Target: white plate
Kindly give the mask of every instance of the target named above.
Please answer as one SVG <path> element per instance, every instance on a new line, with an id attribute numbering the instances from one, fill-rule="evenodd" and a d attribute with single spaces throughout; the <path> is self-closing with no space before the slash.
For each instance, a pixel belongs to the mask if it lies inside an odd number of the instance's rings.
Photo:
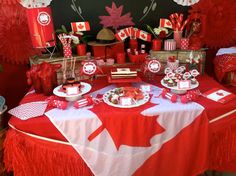
<path id="1" fill-rule="evenodd" d="M 172 92 L 176 94 L 183 94 L 187 92 L 189 90 L 197 88 L 199 85 L 198 80 L 196 84 L 191 84 L 189 89 L 180 89 L 176 86 L 173 86 L 171 87 L 164 83 L 164 81 L 162 78 L 161 83 L 164 87 L 165 87 L 169 89 L 171 89 Z"/>
<path id="2" fill-rule="evenodd" d="M 137 100 L 136 103 L 128 106 L 124 106 L 120 104 L 113 104 L 113 103 L 109 101 L 109 97 L 115 89 L 118 89 L 116 88 L 111 90 L 110 90 L 103 95 L 103 101 L 107 104 L 114 107 L 123 108 L 132 108 L 140 106 L 148 102 L 150 97 L 149 98 L 149 94 L 144 92 L 143 91 L 144 98 L 140 100 Z"/>
<path id="3" fill-rule="evenodd" d="M 84 87 L 81 88 L 81 92 L 79 94 L 73 95 L 68 95 L 65 93 L 61 91 L 58 91 L 61 89 L 62 85 L 56 87 L 53 91 L 54 94 L 60 97 L 64 97 L 67 101 L 75 101 L 79 99 L 82 95 L 90 91 L 92 87 L 91 86 L 90 84 L 83 82 L 79 83 Z"/>

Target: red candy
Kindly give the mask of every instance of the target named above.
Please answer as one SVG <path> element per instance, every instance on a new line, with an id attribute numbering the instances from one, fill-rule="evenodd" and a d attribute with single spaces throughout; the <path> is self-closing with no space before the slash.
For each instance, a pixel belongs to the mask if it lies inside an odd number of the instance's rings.
<path id="1" fill-rule="evenodd" d="M 163 89 L 162 94 L 161 94 L 163 98 L 165 98 L 170 99 L 172 103 L 178 102 L 177 101 L 177 95 L 176 94 L 172 94 L 170 93 L 165 89 Z"/>
<path id="2" fill-rule="evenodd" d="M 93 105 L 94 103 L 93 98 L 90 96 L 86 96 L 86 97 L 75 102 L 74 103 L 74 107 L 77 108 L 81 108 L 87 106 Z"/>

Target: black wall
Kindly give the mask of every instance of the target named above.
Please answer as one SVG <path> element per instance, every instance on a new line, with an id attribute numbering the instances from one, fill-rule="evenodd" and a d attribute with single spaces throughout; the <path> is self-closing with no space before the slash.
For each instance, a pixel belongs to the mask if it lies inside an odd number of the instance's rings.
<path id="1" fill-rule="evenodd" d="M 58 0 L 53 0 L 51 4 L 54 21 L 55 30 L 56 29 L 60 28 L 61 25 L 65 25 L 70 32 L 71 29 L 70 22 L 75 21 L 85 21 L 74 11 L 73 11 L 71 7 L 72 1 L 76 4 L 76 6 L 81 8 L 82 12 L 82 16 L 85 20 L 90 22 L 91 29 L 90 34 L 96 34 L 103 26 L 99 23 L 100 21 L 99 16 L 107 16 L 108 14 L 105 9 L 105 5 L 111 7 L 112 3 L 112 0 Z M 117 6 L 124 5 L 124 7 L 122 15 L 126 14 L 126 13 L 130 12 L 136 27 L 146 30 L 145 24 L 149 24 L 153 27 L 159 27 L 159 19 L 164 17 L 168 17 L 172 13 L 176 12 L 180 12 L 184 13 L 186 18 L 188 7 L 184 7 L 175 3 L 173 0 L 114 0 Z M 143 16 L 143 11 L 146 6 L 149 7 L 153 3 L 157 4 L 155 11 L 150 10 L 146 17 L 140 21 Z"/>

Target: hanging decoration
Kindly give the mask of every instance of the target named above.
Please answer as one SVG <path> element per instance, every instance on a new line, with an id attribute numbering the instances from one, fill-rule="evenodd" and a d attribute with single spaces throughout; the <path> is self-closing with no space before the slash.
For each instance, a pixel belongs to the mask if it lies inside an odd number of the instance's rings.
<path id="1" fill-rule="evenodd" d="M 146 57 L 146 60 L 143 67 L 144 67 L 143 70 L 144 75 L 146 75 L 146 73 L 150 73 L 154 74 L 158 73 L 161 69 L 161 64 L 159 60 L 155 58 L 150 58 L 150 56 Z"/>
<path id="2" fill-rule="evenodd" d="M 41 7 L 45 7 L 49 5 L 50 5 L 50 4 L 52 0 L 17 0 L 23 7 L 28 8 L 34 8 Z"/>
<path id="3" fill-rule="evenodd" d="M 190 6 L 199 2 L 199 0 L 172 0 L 175 2 L 180 5 L 185 6 Z"/>
<path id="4" fill-rule="evenodd" d="M 203 41 L 206 45 L 207 47 L 214 48 L 226 47 L 235 44 L 236 40 L 236 32 L 235 28 L 236 24 L 236 15 L 235 11 L 236 7 L 236 3 L 235 0 L 229 0 L 225 1 L 217 0 L 204 0 L 192 6 L 192 8 L 190 11 L 190 15 L 193 15 L 197 13 L 206 16 L 206 24 L 205 29 L 206 27 L 204 38 L 203 36 Z"/>
<path id="5" fill-rule="evenodd" d="M 18 3 L 17 0 L 0 0 L 0 4 L 5 5 L 10 5 Z"/>
<path id="6" fill-rule="evenodd" d="M 148 15 L 150 11 L 155 11 L 157 6 L 157 2 L 156 4 L 155 0 L 151 0 L 151 2 L 149 6 L 145 6 L 143 10 L 143 16 L 138 20 L 141 21 Z"/>
<path id="7" fill-rule="evenodd" d="M 84 17 L 82 15 L 82 10 L 80 6 L 78 5 L 77 4 L 77 0 L 71 0 L 71 7 L 74 12 L 77 13 L 82 20 L 85 21 Z"/>
<path id="8" fill-rule="evenodd" d="M 54 30 L 52 15 L 51 8 L 49 7 L 40 7 L 38 8 L 29 8 L 25 11 L 27 12 L 28 26 L 30 31 L 32 43 L 34 48 L 46 48 L 51 47 L 56 45 Z"/>
<path id="9" fill-rule="evenodd" d="M 122 5 L 118 7 L 116 6 L 115 2 L 112 2 L 112 7 L 110 7 L 106 6 L 105 8 L 109 15 L 110 16 L 99 16 L 100 21 L 101 19 L 100 24 L 104 25 L 102 26 L 105 27 L 111 27 L 115 29 L 116 30 L 121 26 L 131 26 L 135 25 L 133 21 L 132 20 L 131 14 L 130 12 L 125 14 L 126 15 L 122 15 L 123 9 L 123 5 Z"/>
<path id="10" fill-rule="evenodd" d="M 29 57 L 36 55 L 40 55 L 42 51 L 33 49 L 28 28 L 27 21 L 25 13 L 25 9 L 18 3 L 15 3 L 12 1 L 3 1 L 0 8 L 0 17 L 1 15 L 0 22 L 0 41 L 1 39 L 0 46 L 0 51 L 1 59 L 5 61 L 6 62 L 17 64 L 23 64 L 28 63 Z M 8 4 L 11 3 L 12 2 L 12 4 Z"/>
<path id="11" fill-rule="evenodd" d="M 86 60 L 81 63 L 82 65 L 82 66 L 80 70 L 80 74 L 83 75 L 92 77 L 99 73 L 103 73 L 102 69 L 98 66 L 97 65 L 95 61 L 93 60 Z"/>

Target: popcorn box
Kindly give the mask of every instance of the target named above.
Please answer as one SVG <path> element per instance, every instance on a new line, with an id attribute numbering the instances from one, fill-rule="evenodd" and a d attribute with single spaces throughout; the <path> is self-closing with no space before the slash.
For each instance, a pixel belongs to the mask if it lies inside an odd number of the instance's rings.
<path id="1" fill-rule="evenodd" d="M 176 49 L 176 41 L 172 39 L 168 39 L 164 41 L 164 50 L 169 51 L 177 50 Z"/>

